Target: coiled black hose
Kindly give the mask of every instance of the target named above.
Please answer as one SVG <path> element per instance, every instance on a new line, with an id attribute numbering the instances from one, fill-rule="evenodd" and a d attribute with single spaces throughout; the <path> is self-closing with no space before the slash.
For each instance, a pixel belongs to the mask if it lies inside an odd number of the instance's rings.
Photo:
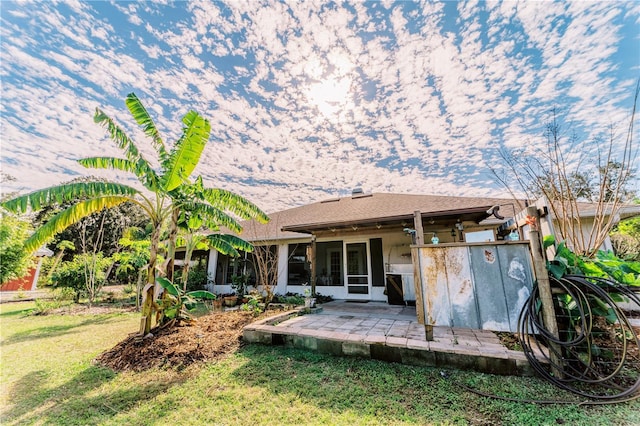
<path id="1" fill-rule="evenodd" d="M 629 288 L 607 279 L 572 275 L 558 279 L 550 277 L 552 287 L 555 291 L 554 306 L 559 327 L 559 337 L 553 336 L 544 326 L 541 309 L 541 302 L 537 285 L 520 313 L 518 327 L 520 343 L 531 365 L 540 375 L 559 387 L 584 397 L 603 401 L 620 402 L 640 397 L 640 345 L 638 337 L 625 313 L 614 300 L 626 299 L 640 310 L 640 297 Z M 603 311 L 607 316 L 606 325 L 602 316 Z"/>

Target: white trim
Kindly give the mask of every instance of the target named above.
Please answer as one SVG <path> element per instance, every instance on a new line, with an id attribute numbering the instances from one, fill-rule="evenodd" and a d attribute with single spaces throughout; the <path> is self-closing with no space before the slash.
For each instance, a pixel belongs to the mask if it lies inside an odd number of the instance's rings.
<path id="1" fill-rule="evenodd" d="M 284 295 L 287 291 L 287 287 L 289 271 L 288 272 L 289 252 L 289 242 L 278 244 L 278 255 L 277 284 L 276 288 L 274 292 Z"/>
<path id="2" fill-rule="evenodd" d="M 369 239 L 362 240 L 360 237 L 359 239 L 351 241 L 343 240 L 343 268 L 344 290 L 347 299 L 360 300 L 371 300 L 372 296 L 371 259 L 369 243 Z M 365 257 L 367 265 L 367 285 L 368 289 L 366 294 L 355 294 L 349 293 L 349 287 L 348 278 L 349 276 L 356 277 L 365 277 L 365 275 L 348 275 L 348 256 L 347 245 L 350 244 L 365 244 Z"/>
<path id="3" fill-rule="evenodd" d="M 218 251 L 214 249 L 209 249 L 209 255 L 207 267 L 207 276 L 212 278 L 212 285 L 207 285 L 207 289 L 213 293 L 215 288 L 216 270 L 218 257 Z"/>

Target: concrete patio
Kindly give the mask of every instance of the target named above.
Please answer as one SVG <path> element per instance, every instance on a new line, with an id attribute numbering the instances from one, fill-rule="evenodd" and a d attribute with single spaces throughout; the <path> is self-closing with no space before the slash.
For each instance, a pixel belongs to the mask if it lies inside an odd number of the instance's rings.
<path id="1" fill-rule="evenodd" d="M 288 346 L 341 356 L 353 356 L 421 366 L 466 369 L 501 375 L 533 375 L 533 371 L 523 352 L 510 350 L 501 344 L 496 334 L 490 331 L 450 327 L 434 327 L 434 341 L 426 341 L 424 326 L 417 322 L 415 307 L 396 306 L 381 302 L 356 303 L 339 300 L 326 303 L 307 314 L 299 311 L 292 311 L 248 325 L 244 330 L 244 338 L 246 342 Z"/>

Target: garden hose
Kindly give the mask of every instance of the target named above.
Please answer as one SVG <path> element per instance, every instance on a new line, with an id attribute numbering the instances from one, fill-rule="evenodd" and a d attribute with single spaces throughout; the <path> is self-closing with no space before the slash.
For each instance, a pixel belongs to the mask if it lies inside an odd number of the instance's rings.
<path id="1" fill-rule="evenodd" d="M 554 385 L 584 397 L 601 401 L 620 402 L 640 398 L 640 361 L 631 358 L 630 349 L 637 351 L 640 347 L 638 336 L 624 312 L 618 305 L 615 299 L 628 301 L 640 308 L 640 297 L 629 288 L 608 279 L 575 275 L 569 275 L 559 279 L 550 276 L 551 285 L 560 290 L 562 302 L 556 294 L 556 317 L 559 323 L 559 337 L 554 337 L 544 325 L 540 308 L 541 304 L 537 284 L 533 288 L 532 293 L 521 312 L 518 325 L 519 340 L 526 356 L 534 370 Z M 600 317 L 605 314 L 608 328 L 595 324 L 596 310 Z M 552 371 L 561 372 L 557 377 Z M 557 364 L 552 359 L 561 360 Z M 601 346 L 608 343 L 613 346 Z"/>
<path id="2" fill-rule="evenodd" d="M 455 384 L 468 391 L 481 396 L 513 402 L 540 404 L 600 405 L 627 402 L 640 398 L 640 343 L 638 337 L 625 313 L 616 303 L 616 299 L 632 303 L 640 310 L 640 297 L 629 288 L 607 279 L 574 275 L 570 275 L 559 279 L 550 276 L 551 285 L 557 290 L 555 311 L 559 326 L 559 337 L 554 336 L 544 325 L 538 288 L 536 284 L 519 317 L 518 326 L 519 341 L 532 368 L 545 379 L 558 387 L 587 399 L 580 401 L 520 399 L 501 396 L 484 392 L 454 380 Z M 595 322 L 596 315 L 600 317 L 606 316 L 606 326 Z M 636 352 L 634 360 L 630 353 L 631 348 Z M 445 372 L 440 373 L 445 378 L 449 378 Z M 552 359 L 561 360 L 557 364 Z M 607 343 L 613 346 L 602 346 Z"/>

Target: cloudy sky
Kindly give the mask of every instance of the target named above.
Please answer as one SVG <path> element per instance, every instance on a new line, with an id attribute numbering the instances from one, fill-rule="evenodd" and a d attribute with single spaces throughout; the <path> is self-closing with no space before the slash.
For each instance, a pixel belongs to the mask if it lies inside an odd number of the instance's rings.
<path id="1" fill-rule="evenodd" d="M 613 124 L 622 130 L 628 123 L 636 81 L 640 74 L 640 2 L 443 2 L 289 2 L 228 1 L 140 2 L 101 1 L 0 2 L 1 99 L 0 124 L 2 171 L 17 179 L 3 184 L 2 192 L 40 189 L 84 175 L 100 174 L 77 165 L 76 159 L 99 155 L 119 155 L 119 151 L 93 119 L 94 108 L 100 107 L 125 128 L 151 160 L 155 154 L 124 106 L 125 95 L 134 91 L 151 112 L 167 144 L 179 137 L 182 116 L 193 108 L 212 121 L 212 135 L 196 173 L 203 176 L 207 185 L 229 189 L 247 197 L 269 212 L 348 193 L 357 186 L 366 191 L 481 196 L 503 195 L 488 168 L 499 163 L 498 149 L 539 143 L 552 108 L 586 141 Z M 126 183 L 127 176 L 109 172 L 108 176 Z"/>

